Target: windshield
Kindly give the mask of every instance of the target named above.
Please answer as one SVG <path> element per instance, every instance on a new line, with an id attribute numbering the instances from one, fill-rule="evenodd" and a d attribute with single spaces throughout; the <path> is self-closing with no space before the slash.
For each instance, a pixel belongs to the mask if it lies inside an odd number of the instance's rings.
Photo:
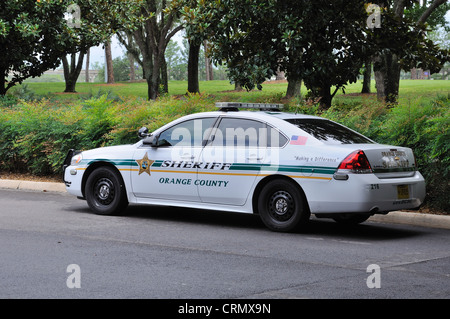
<path id="1" fill-rule="evenodd" d="M 328 120 L 322 119 L 286 119 L 286 121 L 296 126 L 309 134 L 313 136 L 317 139 L 329 144 L 373 144 L 374 142 L 367 138 L 343 126 Z"/>

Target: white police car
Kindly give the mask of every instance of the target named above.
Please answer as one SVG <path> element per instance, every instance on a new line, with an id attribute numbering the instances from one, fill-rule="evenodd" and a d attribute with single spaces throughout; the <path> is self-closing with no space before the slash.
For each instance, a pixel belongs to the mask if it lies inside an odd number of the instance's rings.
<path id="1" fill-rule="evenodd" d="M 374 214 L 385 214 L 393 210 L 418 208 L 425 198 L 425 182 L 417 168 L 412 150 L 408 148 L 378 144 L 357 132 L 324 118 L 280 112 L 281 105 L 233 103 L 217 103 L 219 111 L 189 115 L 178 119 L 149 134 L 145 127 L 139 131 L 140 141 L 133 145 L 106 147 L 82 152 L 70 150 L 64 165 L 64 180 L 68 192 L 86 200 L 90 208 L 97 214 L 115 214 L 120 212 L 130 203 L 175 206 L 224 211 L 258 214 L 269 229 L 277 231 L 290 231 L 306 224 L 312 214 L 345 223 L 361 223 Z M 261 110 L 243 111 L 238 108 L 252 108 Z"/>

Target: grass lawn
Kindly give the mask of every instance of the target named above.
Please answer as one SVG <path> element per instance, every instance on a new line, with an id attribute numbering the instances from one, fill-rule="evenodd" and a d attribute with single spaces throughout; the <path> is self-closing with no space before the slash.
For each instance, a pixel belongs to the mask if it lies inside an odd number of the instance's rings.
<path id="1" fill-rule="evenodd" d="M 62 82 L 50 82 L 48 83 L 27 83 L 29 88 L 39 95 L 44 95 L 59 100 L 73 99 L 84 95 L 97 94 L 100 89 L 105 93 L 109 91 L 123 98 L 130 96 L 147 99 L 147 82 L 132 83 L 126 82 L 120 82 L 113 85 L 109 85 L 98 83 L 78 83 L 76 89 L 79 94 L 63 94 L 66 85 Z M 238 92 L 234 91 L 234 86 L 227 81 L 200 81 L 200 93 L 205 93 L 215 96 L 217 100 L 226 101 L 259 102 L 280 102 L 284 96 L 287 88 L 287 83 L 264 83 L 262 91 L 254 90 L 250 92 L 244 91 Z M 410 102 L 418 98 L 431 98 L 442 94 L 446 95 L 450 93 L 450 81 L 440 80 L 401 80 L 400 85 L 400 102 Z M 335 103 L 347 103 L 362 97 L 357 95 L 361 89 L 361 81 L 347 86 L 345 90 L 346 95 L 340 90 L 333 101 Z M 186 93 L 187 85 L 187 81 L 169 81 L 169 95 L 182 95 Z M 372 82 L 372 92 L 376 92 L 374 80 Z M 307 90 L 305 86 L 302 86 L 302 94 L 306 94 Z"/>

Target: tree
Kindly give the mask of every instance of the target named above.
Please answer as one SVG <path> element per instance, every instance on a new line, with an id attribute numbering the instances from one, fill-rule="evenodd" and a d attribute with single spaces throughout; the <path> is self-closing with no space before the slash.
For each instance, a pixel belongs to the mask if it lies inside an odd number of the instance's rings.
<path id="1" fill-rule="evenodd" d="M 131 30 L 136 26 L 134 25 L 143 19 L 139 14 L 139 7 L 143 0 L 78 0 L 76 5 L 80 18 L 79 25 L 75 28 L 79 50 L 72 53 L 70 63 L 68 61 L 66 55 L 61 58 L 63 65 L 66 84 L 65 92 L 75 92 L 76 83 L 82 68 L 83 60 L 88 51 L 91 46 L 95 46 L 104 42 L 107 66 L 112 67 L 112 57 L 110 54 L 109 42 L 112 34 L 118 30 Z M 108 69 L 108 83 L 114 83 L 113 71 Z"/>
<path id="2" fill-rule="evenodd" d="M 79 60 L 83 57 L 89 47 L 101 43 L 111 31 L 119 26 L 124 27 L 131 27 L 133 21 L 138 19 L 133 13 L 133 6 L 143 0 L 80 0 L 75 3 L 71 0 L 48 0 L 44 1 L 28 0 L 20 1 L 1 1 L 0 6 L 0 53 L 2 57 L 0 64 L 0 95 L 4 95 L 13 86 L 21 83 L 27 78 L 40 76 L 46 71 L 58 67 L 61 59 L 67 55 L 79 52 Z M 67 21 L 65 17 L 65 13 L 70 13 L 70 7 L 75 10 L 80 19 Z M 80 63 L 74 63 L 70 66 L 66 62 L 67 74 L 78 72 Z M 71 84 L 75 83 L 75 74 L 70 74 Z"/>
<path id="3" fill-rule="evenodd" d="M 134 41 L 139 49 L 142 60 L 142 64 L 147 82 L 148 86 L 148 99 L 154 100 L 159 96 L 160 90 L 161 78 L 167 79 L 164 56 L 166 48 L 171 38 L 184 27 L 181 25 L 176 25 L 182 1 L 166 1 L 146 0 L 140 7 L 141 13 L 146 19 L 131 33 Z M 126 47 L 128 51 L 138 58 L 136 50 L 122 42 Z M 162 81 L 167 83 L 167 80 Z"/>
<path id="4" fill-rule="evenodd" d="M 342 0 L 330 1 L 320 0 L 316 1 L 296 0 L 278 1 L 234 0 L 200 2 L 198 8 L 191 8 L 186 16 L 190 24 L 196 28 L 196 32 L 204 35 L 211 44 L 211 55 L 217 64 L 226 63 L 229 69 L 229 76 L 236 83 L 249 90 L 255 87 L 261 88 L 261 83 L 279 71 L 285 71 L 289 83 L 287 97 L 291 96 L 298 92 L 302 79 L 310 91 L 321 98 L 321 107 L 326 108 L 330 107 L 332 99 L 338 90 L 344 88 L 347 83 L 356 81 L 361 67 L 368 52 L 366 23 L 367 17 L 363 1 L 356 0 L 346 1 Z M 332 87 L 336 88 L 331 92 Z"/>
<path id="5" fill-rule="evenodd" d="M 75 38 L 63 17 L 67 7 L 59 1 L 47 1 L 37 2 L 33 0 L 25 0 L 21 1 L 0 1 L 0 53 L 1 57 L 0 62 L 0 95 L 5 95 L 10 88 L 30 77 L 36 77 L 42 75 L 46 70 L 56 68 L 59 64 L 59 58 L 68 50 L 72 48 Z"/>
<path id="6" fill-rule="evenodd" d="M 439 10 L 448 10 L 450 5 L 444 0 L 423 1 L 421 6 L 418 1 L 410 0 L 389 0 L 385 1 L 374 1 L 383 9 L 382 16 L 382 27 L 374 30 L 371 41 L 376 49 L 374 56 L 374 69 L 378 98 L 384 100 L 389 104 L 396 103 L 399 92 L 400 71 L 418 67 L 429 70 L 433 73 L 439 72 L 446 61 L 450 61 L 449 56 L 449 51 L 441 49 L 431 40 L 426 38 L 428 27 L 426 23 L 429 19 L 434 24 L 442 20 L 443 14 L 439 18 Z"/>

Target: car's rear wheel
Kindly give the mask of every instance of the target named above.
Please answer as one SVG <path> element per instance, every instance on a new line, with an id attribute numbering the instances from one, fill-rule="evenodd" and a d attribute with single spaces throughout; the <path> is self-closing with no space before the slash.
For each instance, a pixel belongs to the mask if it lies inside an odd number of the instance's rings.
<path id="1" fill-rule="evenodd" d="M 345 213 L 341 214 L 336 214 L 333 218 L 333 220 L 341 224 L 350 225 L 354 225 L 359 224 L 367 220 L 371 215 L 369 214 L 358 214 Z"/>
<path id="2" fill-rule="evenodd" d="M 86 182 L 85 195 L 87 202 L 92 211 L 100 215 L 113 215 L 121 213 L 125 209 L 128 204 L 128 201 L 126 195 L 125 186 L 119 173 L 114 169 L 110 167 L 99 167 L 90 174 Z"/>
<path id="3" fill-rule="evenodd" d="M 298 229 L 307 224 L 310 216 L 309 210 L 307 208 L 306 201 L 300 189 L 292 182 L 281 179 L 271 181 L 263 187 L 258 198 L 258 211 L 263 222 L 270 230 L 282 232 L 288 232 Z"/>

